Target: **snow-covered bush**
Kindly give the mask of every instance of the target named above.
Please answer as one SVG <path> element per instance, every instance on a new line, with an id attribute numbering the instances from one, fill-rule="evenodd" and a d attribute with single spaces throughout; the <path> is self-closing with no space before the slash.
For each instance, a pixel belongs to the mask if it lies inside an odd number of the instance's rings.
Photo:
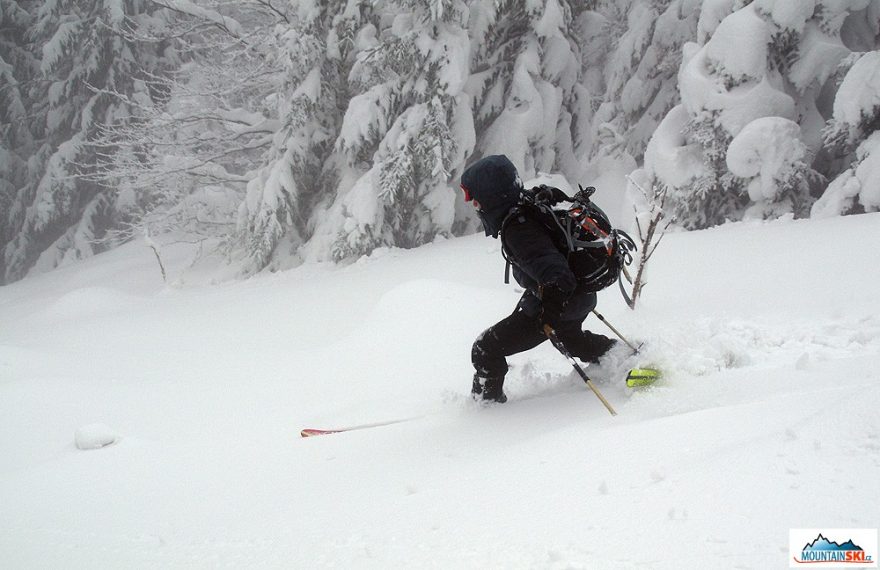
<path id="1" fill-rule="evenodd" d="M 634 310 L 647 283 L 647 274 L 648 264 L 663 238 L 667 229 L 674 221 L 664 209 L 668 194 L 669 186 L 645 186 L 654 179 L 649 177 L 644 169 L 640 169 L 628 177 L 628 192 L 631 196 L 635 216 L 634 223 L 638 245 L 638 253 L 633 256 L 638 259 L 633 277 L 629 271 L 623 274 L 631 284 L 632 289 L 629 295 L 623 294 L 629 307 Z"/>

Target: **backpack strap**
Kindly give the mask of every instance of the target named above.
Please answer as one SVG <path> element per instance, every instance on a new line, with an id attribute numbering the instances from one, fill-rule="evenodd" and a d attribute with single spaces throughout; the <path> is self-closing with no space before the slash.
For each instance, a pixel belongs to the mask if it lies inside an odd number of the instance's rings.
<path id="1" fill-rule="evenodd" d="M 618 278 L 618 282 L 620 291 L 628 306 L 633 307 L 632 300 L 626 291 L 623 282 L 623 273 L 622 271 Z"/>
<path id="2" fill-rule="evenodd" d="M 501 243 L 501 251 L 506 264 L 505 269 L 504 284 L 510 284 L 510 271 L 512 263 L 508 254 L 504 238 L 505 234 L 505 229 L 512 218 L 522 213 L 521 203 L 511 208 L 511 209 L 502 221 L 501 228 L 499 232 Z"/>

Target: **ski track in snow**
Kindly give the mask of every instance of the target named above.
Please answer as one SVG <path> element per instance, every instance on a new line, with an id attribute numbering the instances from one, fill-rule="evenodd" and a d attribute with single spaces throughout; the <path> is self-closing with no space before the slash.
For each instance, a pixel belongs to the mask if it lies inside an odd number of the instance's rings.
<path id="1" fill-rule="evenodd" d="M 620 381 L 630 368 L 641 366 L 657 367 L 664 373 L 656 388 L 671 388 L 679 383 L 690 384 L 698 381 L 702 377 L 713 386 L 712 376 L 727 370 L 778 369 L 783 362 L 782 369 L 793 375 L 815 368 L 817 364 L 865 355 L 880 355 L 880 318 L 873 316 L 859 317 L 843 317 L 822 322 L 781 322 L 764 319 L 730 320 L 715 317 L 695 319 L 680 328 L 670 327 L 654 330 L 638 339 L 646 342 L 638 355 L 633 356 L 628 348 L 618 345 L 611 357 L 604 359 L 601 365 L 585 366 L 585 370 L 597 385 L 620 387 Z M 568 367 L 554 373 L 540 371 L 560 368 L 559 362 L 540 360 L 532 358 L 521 367 L 513 366 L 507 382 L 509 392 L 513 386 L 513 400 L 526 399 L 559 393 L 582 392 L 583 381 Z M 621 394 L 648 393 L 652 388 L 639 388 L 635 390 L 623 390 Z"/>
<path id="2" fill-rule="evenodd" d="M 748 366 L 759 366 L 781 359 L 794 358 L 793 367 L 802 368 L 814 360 L 820 361 L 857 355 L 869 351 L 880 351 L 880 320 L 875 315 L 856 318 L 841 318 L 828 321 L 784 322 L 773 322 L 762 319 L 745 321 L 710 318 L 693 320 L 685 329 L 664 330 L 661 337 L 653 339 L 647 354 L 656 353 L 659 361 L 674 371 L 698 376 L 706 375 L 726 369 Z"/>

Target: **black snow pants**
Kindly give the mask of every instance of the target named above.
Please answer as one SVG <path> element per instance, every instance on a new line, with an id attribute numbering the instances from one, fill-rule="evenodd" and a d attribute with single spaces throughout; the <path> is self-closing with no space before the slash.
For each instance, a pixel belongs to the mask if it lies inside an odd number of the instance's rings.
<path id="1" fill-rule="evenodd" d="M 534 348 L 548 339 L 544 332 L 539 317 L 541 313 L 541 302 L 531 291 L 526 291 L 520 300 L 514 312 L 479 335 L 472 347 L 472 361 L 478 376 L 489 378 L 503 378 L 508 370 L 506 357 Z M 596 305 L 596 294 L 576 292 L 568 302 L 561 316 L 561 323 L 556 330 L 557 336 L 571 354 L 585 362 L 595 362 L 617 342 L 602 335 L 582 330 L 582 323 Z"/>

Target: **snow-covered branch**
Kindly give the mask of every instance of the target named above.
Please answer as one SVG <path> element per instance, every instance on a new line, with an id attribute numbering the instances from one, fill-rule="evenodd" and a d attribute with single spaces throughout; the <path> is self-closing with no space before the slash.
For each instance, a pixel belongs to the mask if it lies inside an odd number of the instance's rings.
<path id="1" fill-rule="evenodd" d="M 639 260 L 635 277 L 631 280 L 632 290 L 627 302 L 631 309 L 635 309 L 638 300 L 646 284 L 646 271 L 648 263 L 662 240 L 666 231 L 673 220 L 669 219 L 662 223 L 667 216 L 664 208 L 669 190 L 668 186 L 651 185 L 651 191 L 647 190 L 631 176 L 627 176 L 629 183 L 639 191 L 643 199 L 641 210 L 634 205 L 635 220 L 640 248 Z"/>

